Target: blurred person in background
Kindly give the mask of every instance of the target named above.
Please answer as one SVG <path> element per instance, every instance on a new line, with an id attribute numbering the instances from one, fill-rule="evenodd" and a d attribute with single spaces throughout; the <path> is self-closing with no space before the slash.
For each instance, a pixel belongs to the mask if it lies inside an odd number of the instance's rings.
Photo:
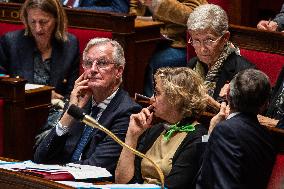
<path id="1" fill-rule="evenodd" d="M 55 88 L 52 92 L 52 100 L 63 100 L 68 98 L 73 88 L 74 83 L 78 76 L 79 72 L 79 47 L 77 38 L 74 35 L 67 33 L 67 18 L 63 8 L 58 0 L 26 0 L 22 6 L 21 11 L 21 19 L 26 29 L 6 33 L 0 39 L 0 73 L 12 76 L 18 76 L 26 79 L 29 83 L 53 86 Z M 37 141 L 40 141 L 59 118 L 63 112 L 52 106 L 49 113 L 48 121 L 43 127 L 40 134 L 37 137 Z"/>
<path id="2" fill-rule="evenodd" d="M 258 25 L 257 23 L 257 28 L 262 30 L 273 31 L 280 31 L 280 32 L 284 30 L 284 5 L 283 3 L 281 10 L 280 9 L 280 13 L 277 14 L 273 20 L 263 20 L 259 21 Z"/>
<path id="3" fill-rule="evenodd" d="M 186 25 L 188 17 L 195 8 L 202 4 L 208 3 L 206 0 L 162 0 L 164 1 L 156 0 L 138 0 L 143 6 L 148 8 L 153 17 L 153 20 L 162 22 L 165 24 L 161 27 L 160 32 L 164 39 L 156 48 L 156 49 L 149 61 L 149 63 L 145 71 L 144 92 L 145 95 L 151 97 L 153 94 L 153 76 L 157 69 L 163 67 L 181 67 L 186 66 L 187 61 L 186 54 L 187 38 L 186 33 L 187 29 Z M 143 15 L 145 13 L 139 13 Z"/>

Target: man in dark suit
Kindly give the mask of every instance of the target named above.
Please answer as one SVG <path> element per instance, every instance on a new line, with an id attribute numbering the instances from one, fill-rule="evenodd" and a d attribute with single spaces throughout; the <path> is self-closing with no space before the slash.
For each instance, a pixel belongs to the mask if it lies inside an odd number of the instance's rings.
<path id="1" fill-rule="evenodd" d="M 84 72 L 75 82 L 74 88 L 70 96 L 70 103 L 82 108 L 102 125 L 111 131 L 123 141 L 128 127 L 130 115 L 140 111 L 141 107 L 131 100 L 128 94 L 120 87 L 125 61 L 123 49 L 117 42 L 106 38 L 93 38 L 87 45 L 83 53 L 83 64 Z M 71 162 L 98 166 L 106 168 L 112 173 L 114 172 L 118 158 L 120 154 L 121 148 L 113 139 L 97 129 L 93 129 L 77 121 L 66 112 L 65 112 L 59 122 L 37 147 L 34 156 L 34 161 L 38 163 L 55 164 L 63 164 Z"/>
<path id="2" fill-rule="evenodd" d="M 129 0 L 62 0 L 63 5 L 68 6 L 66 7 L 71 7 L 84 10 L 91 10 L 102 11 L 111 12 L 124 13 L 128 13 L 130 4 Z"/>
<path id="3" fill-rule="evenodd" d="M 265 189 L 267 185 L 275 159 L 276 151 L 273 139 L 269 132 L 257 121 L 257 114 L 265 109 L 269 100 L 271 87 L 267 76 L 260 71 L 252 69 L 248 69 L 238 73 L 230 83 L 227 97 L 229 105 L 229 114 L 227 117 L 224 110 L 227 106 L 222 106 L 220 113 L 211 120 L 211 127 L 216 125 L 212 132 L 207 145 L 202 166 L 197 181 L 197 189 L 212 188 L 225 189 L 236 188 L 247 189 L 252 188 Z M 220 122 L 220 120 L 225 120 Z"/>

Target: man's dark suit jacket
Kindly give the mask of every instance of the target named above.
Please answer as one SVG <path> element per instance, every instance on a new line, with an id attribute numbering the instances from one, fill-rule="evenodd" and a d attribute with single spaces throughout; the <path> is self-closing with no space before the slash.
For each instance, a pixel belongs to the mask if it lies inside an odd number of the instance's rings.
<path id="1" fill-rule="evenodd" d="M 213 96 L 214 99 L 217 99 L 219 96 L 220 91 L 225 84 L 231 81 L 236 74 L 242 70 L 250 68 L 255 68 L 255 66 L 251 63 L 241 56 L 234 54 L 236 53 L 231 53 L 228 57 L 224 62 L 223 66 L 222 66 L 218 81 L 217 81 L 215 90 Z M 189 61 L 188 66 L 189 67 L 193 69 L 196 66 L 198 58 L 196 56 Z M 208 68 L 206 64 L 202 63 L 202 65 L 207 75 L 208 69 Z"/>
<path id="2" fill-rule="evenodd" d="M 53 128 L 51 132 L 47 135 L 37 148 L 34 155 L 34 161 L 38 163 L 55 164 L 62 164 L 69 163 L 76 147 L 81 137 L 81 135 L 84 129 L 84 125 L 78 121 L 75 121 L 70 127 L 69 133 L 61 136 L 56 135 L 56 128 Z M 94 129 L 82 153 L 81 161 L 76 163 L 93 165 L 106 168 L 113 174 L 122 148 L 110 137 L 103 132 L 97 129 Z M 114 133 L 119 138 L 124 141 L 126 133 L 128 128 L 130 116 L 132 114 L 140 111 L 141 107 L 137 104 L 129 97 L 128 93 L 121 89 L 119 89 L 115 96 L 107 107 L 103 112 L 98 122 L 106 128 Z M 90 113 L 91 106 L 89 103 L 84 109 L 86 113 Z"/>
<path id="3" fill-rule="evenodd" d="M 241 113 L 216 125 L 209 139 L 205 152 L 202 166 L 197 183 L 197 189 L 229 189 L 233 188 L 246 189 L 265 189 L 267 185 L 273 166 L 276 154 L 275 144 L 269 132 L 259 124 L 256 115 L 247 115 Z"/>
<path id="4" fill-rule="evenodd" d="M 20 76 L 28 80 L 29 83 L 34 83 L 34 54 L 36 50 L 36 44 L 33 37 L 28 36 L 24 36 L 24 30 L 17 30 L 19 31 L 9 32 L 0 38 L 0 73 L 8 74 L 14 76 Z M 53 38 L 52 43 L 52 52 L 51 59 L 50 81 L 49 85 L 54 86 L 56 91 L 57 92 L 63 95 L 67 95 L 70 94 L 73 88 L 75 80 L 77 79 L 79 72 L 79 50 L 78 41 L 74 35 L 68 34 L 68 42 L 59 42 Z"/>

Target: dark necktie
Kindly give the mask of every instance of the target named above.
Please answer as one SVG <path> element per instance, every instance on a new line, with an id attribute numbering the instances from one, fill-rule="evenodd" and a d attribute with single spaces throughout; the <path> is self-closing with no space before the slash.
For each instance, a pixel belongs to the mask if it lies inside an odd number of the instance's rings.
<path id="1" fill-rule="evenodd" d="M 86 145 L 91 134 L 93 130 L 93 128 L 87 125 L 85 125 L 85 127 L 79 142 L 72 156 L 71 160 L 72 162 L 79 161 L 81 155 Z M 96 118 L 100 110 L 100 108 L 96 106 L 92 108 L 91 115 L 94 118 Z"/>

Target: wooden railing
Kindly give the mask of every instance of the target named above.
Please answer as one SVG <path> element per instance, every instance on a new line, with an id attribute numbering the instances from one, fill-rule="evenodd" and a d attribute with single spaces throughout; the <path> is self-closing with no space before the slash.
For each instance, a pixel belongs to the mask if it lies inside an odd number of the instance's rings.
<path id="1" fill-rule="evenodd" d="M 229 32 L 230 30 L 231 36 L 231 41 L 236 44 L 241 48 L 260 51 L 271 53 L 284 55 L 284 33 L 278 32 L 270 32 L 256 29 L 256 28 L 242 26 L 236 25 L 230 25 Z"/>

